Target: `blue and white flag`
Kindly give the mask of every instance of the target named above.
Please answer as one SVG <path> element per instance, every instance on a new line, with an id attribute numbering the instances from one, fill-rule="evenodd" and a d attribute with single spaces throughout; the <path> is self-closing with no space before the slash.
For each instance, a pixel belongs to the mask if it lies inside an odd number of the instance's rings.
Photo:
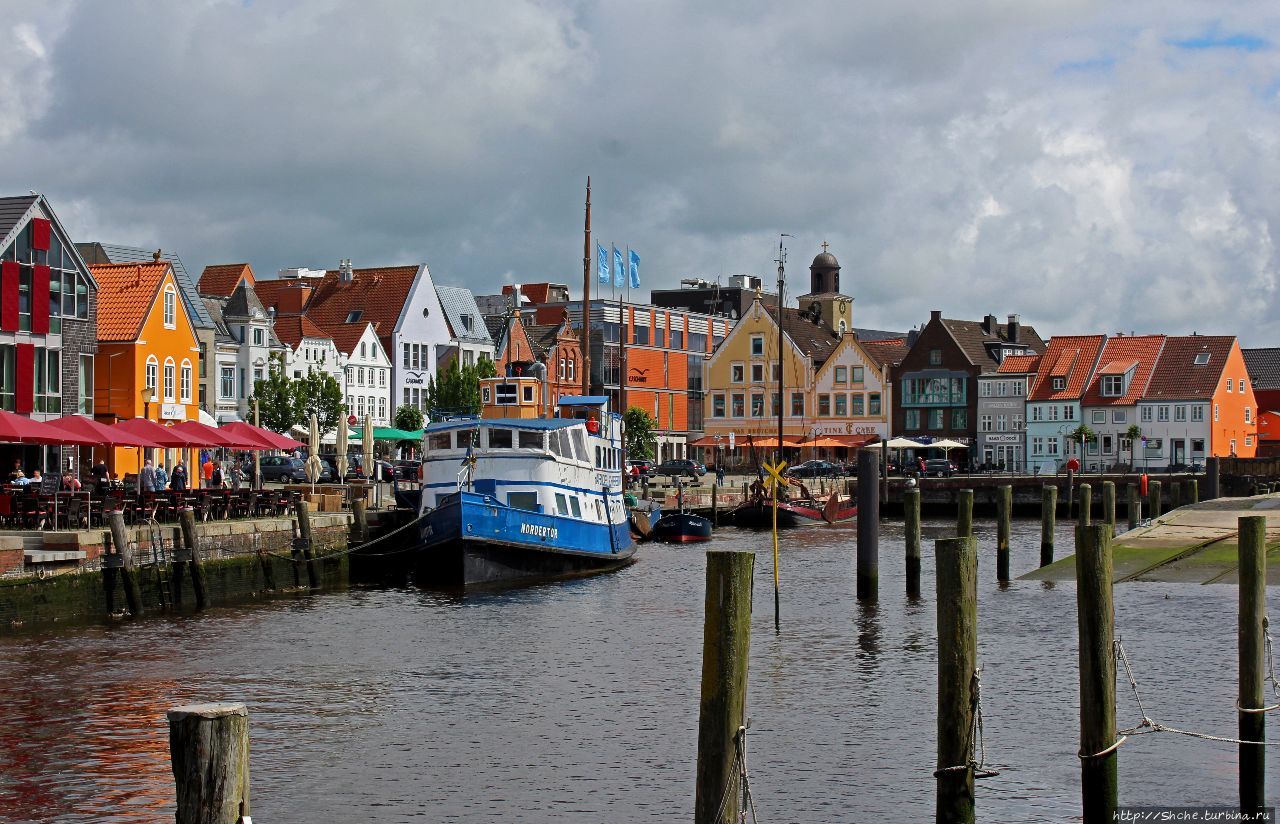
<path id="1" fill-rule="evenodd" d="M 601 284 L 608 284 L 610 281 L 610 275 L 608 257 L 608 253 L 600 243 L 597 243 L 598 269 L 598 279 Z"/>
<path id="2" fill-rule="evenodd" d="M 625 284 L 625 279 L 622 254 L 620 250 L 615 247 L 613 248 L 614 268 L 614 286 L 618 288 L 623 288 Z"/>
<path id="3" fill-rule="evenodd" d="M 640 257 L 634 250 L 629 250 L 629 269 L 630 287 L 637 290 L 640 286 L 640 277 L 639 273 Z"/>

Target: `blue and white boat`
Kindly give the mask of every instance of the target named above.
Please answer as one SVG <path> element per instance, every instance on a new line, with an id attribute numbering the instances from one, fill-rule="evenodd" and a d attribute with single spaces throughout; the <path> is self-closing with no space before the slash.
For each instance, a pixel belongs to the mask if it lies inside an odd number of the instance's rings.
<path id="1" fill-rule="evenodd" d="M 632 563 L 636 549 L 623 499 L 622 417 L 609 411 L 607 397 L 565 397 L 551 405 L 544 396 L 548 389 L 538 377 L 500 377 L 481 381 L 483 408 L 481 417 L 431 423 L 424 429 L 421 499 L 417 529 L 420 545 L 414 555 L 414 578 L 425 583 L 462 586 L 509 585 L 606 571 Z"/>

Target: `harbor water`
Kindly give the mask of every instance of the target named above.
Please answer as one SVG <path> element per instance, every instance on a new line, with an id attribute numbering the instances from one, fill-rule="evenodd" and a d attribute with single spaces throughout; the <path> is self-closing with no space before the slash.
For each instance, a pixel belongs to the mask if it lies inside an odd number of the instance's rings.
<path id="1" fill-rule="evenodd" d="M 200 615 L 33 631 L 0 639 L 0 822 L 155 822 L 172 819 L 173 781 L 168 762 L 166 708 L 189 702 L 241 700 L 250 707 L 253 820 L 273 824 L 320 822 L 671 822 L 692 820 L 705 574 L 703 547 L 645 545 L 636 564 L 618 574 L 467 598 L 410 588 L 356 589 L 214 609 Z M 757 551 L 748 704 L 750 782 L 760 822 L 911 822 L 932 820 L 936 747 L 936 665 L 932 538 L 949 535 L 950 522 L 926 521 L 921 599 L 904 596 L 902 523 L 882 523 L 879 602 L 867 607 L 854 599 L 855 528 L 807 527 L 784 533 L 781 551 L 781 634 L 774 631 L 770 536 L 725 528 L 708 547 Z M 1078 703 L 1075 586 L 995 581 L 994 522 L 979 521 L 979 651 L 987 763 L 1000 774 L 977 783 L 978 820 L 989 822 L 1056 822 L 1079 820 Z M 1117 629 L 1134 665 L 1149 715 L 1173 726 L 1227 736 L 1235 735 L 1236 588 L 1218 585 L 1128 584 L 1116 588 Z M 1235 804 L 1236 746 L 1165 734 L 1133 737 L 1119 752 L 1120 798 L 1124 804 Z M 1029 571 L 1039 560 L 1039 522 L 1014 522 L 1013 574 Z M 1122 676 L 1118 716 L 1122 727 L 1137 723 L 1137 708 Z M 1058 555 L 1072 551 L 1068 526 L 1060 528 Z"/>

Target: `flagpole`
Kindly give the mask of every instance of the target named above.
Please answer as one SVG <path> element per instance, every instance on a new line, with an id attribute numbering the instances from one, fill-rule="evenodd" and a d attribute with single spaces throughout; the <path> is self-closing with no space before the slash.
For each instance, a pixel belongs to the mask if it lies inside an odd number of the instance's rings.
<path id="1" fill-rule="evenodd" d="M 580 340 L 582 351 L 582 393 L 585 397 L 590 394 L 590 328 L 591 288 L 590 265 L 592 252 L 591 248 L 591 188 L 590 177 L 588 175 L 586 193 L 584 233 L 584 291 L 582 307 L 582 319 Z"/>

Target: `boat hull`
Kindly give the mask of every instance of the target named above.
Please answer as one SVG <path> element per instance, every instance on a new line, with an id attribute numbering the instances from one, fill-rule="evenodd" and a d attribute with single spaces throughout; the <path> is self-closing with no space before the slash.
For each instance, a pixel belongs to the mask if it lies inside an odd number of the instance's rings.
<path id="1" fill-rule="evenodd" d="M 417 545 L 406 549 L 407 566 L 415 582 L 427 586 L 478 588 L 511 586 L 593 574 L 617 569 L 634 562 L 635 547 L 626 522 L 608 525 L 509 507 L 490 496 L 463 491 L 422 516 L 416 527 Z"/>
<path id="2" fill-rule="evenodd" d="M 858 515 L 856 506 L 834 508 L 830 511 L 812 504 L 800 502 L 783 502 L 778 504 L 777 524 L 779 529 L 788 529 L 793 528 L 805 522 L 830 523 L 840 523 L 852 520 Z M 747 502 L 732 511 L 733 522 L 736 526 L 754 529 L 771 529 L 773 524 L 772 504 L 768 502 Z"/>
<path id="3" fill-rule="evenodd" d="M 712 536 L 712 525 L 709 519 L 689 513 L 669 513 L 661 517 L 654 526 L 652 536 L 655 540 L 667 542 L 686 543 L 709 541 Z"/>

